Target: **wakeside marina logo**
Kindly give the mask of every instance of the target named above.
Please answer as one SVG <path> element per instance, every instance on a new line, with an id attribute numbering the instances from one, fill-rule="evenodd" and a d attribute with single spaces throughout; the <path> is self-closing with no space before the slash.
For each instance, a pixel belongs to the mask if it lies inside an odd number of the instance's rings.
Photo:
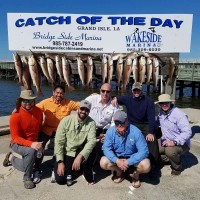
<path id="1" fill-rule="evenodd" d="M 151 31 L 140 31 L 139 28 L 137 28 L 130 34 L 125 36 L 126 45 L 127 51 L 161 51 L 162 41 L 162 35 L 157 34 L 154 32 L 156 32 L 154 27 L 150 27 L 149 30 Z"/>

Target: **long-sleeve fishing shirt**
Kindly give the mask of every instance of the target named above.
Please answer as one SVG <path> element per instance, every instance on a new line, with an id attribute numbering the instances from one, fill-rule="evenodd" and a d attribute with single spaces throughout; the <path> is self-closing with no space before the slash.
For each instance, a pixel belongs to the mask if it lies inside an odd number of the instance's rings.
<path id="1" fill-rule="evenodd" d="M 102 105 L 101 100 L 101 96 L 99 95 L 93 95 L 86 98 L 92 105 L 91 107 L 89 116 L 93 119 L 96 123 L 97 128 L 103 128 L 108 129 L 112 123 L 113 119 L 113 116 L 116 111 L 119 110 L 119 106 L 114 107 L 111 103 L 111 98 L 110 101 L 104 106 Z"/>
<path id="2" fill-rule="evenodd" d="M 27 146 L 29 147 L 31 146 L 33 142 L 37 142 L 38 140 L 38 136 L 39 128 L 41 127 L 43 115 L 41 110 L 39 108 L 35 107 L 34 107 L 29 111 L 26 110 L 21 107 L 17 113 L 12 113 L 10 117 L 10 124 L 11 142 L 13 142 L 23 146 Z"/>
<path id="3" fill-rule="evenodd" d="M 96 129 L 95 122 L 88 116 L 84 121 L 80 122 L 78 122 L 77 115 L 71 115 L 62 119 L 58 127 L 56 132 L 55 143 L 55 150 L 56 160 L 59 161 L 59 160 L 63 161 L 64 159 L 64 155 L 69 155 L 67 156 L 75 157 L 78 151 L 83 156 L 86 161 L 88 157 L 92 151 L 96 143 Z"/>
<path id="4" fill-rule="evenodd" d="M 158 116 L 157 123 L 159 125 L 160 125 L 163 137 L 172 141 L 176 141 L 177 143 L 177 145 L 184 145 L 185 143 L 189 145 L 190 141 L 190 138 L 192 134 L 191 126 L 190 125 L 186 114 L 179 109 L 175 107 L 171 109 L 168 114 L 164 114 L 162 110 L 160 112 Z"/>
<path id="5" fill-rule="evenodd" d="M 140 162 L 147 157 L 149 153 L 146 140 L 145 139 L 143 135 L 139 129 L 133 125 L 130 124 L 124 136 L 121 136 L 117 131 L 115 126 L 109 128 L 107 132 L 106 133 L 104 143 L 102 147 L 104 154 L 112 163 L 116 163 L 117 159 L 122 157 L 127 158 L 128 158 L 128 164 L 129 166 L 134 165 Z"/>

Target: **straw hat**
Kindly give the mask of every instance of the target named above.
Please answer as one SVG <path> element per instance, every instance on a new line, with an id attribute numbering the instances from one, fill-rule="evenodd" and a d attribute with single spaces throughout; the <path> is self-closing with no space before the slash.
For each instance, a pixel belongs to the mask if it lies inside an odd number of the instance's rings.
<path id="1" fill-rule="evenodd" d="M 155 103 L 155 104 L 165 102 L 175 102 L 175 100 L 172 100 L 170 96 L 171 95 L 165 94 L 163 94 L 158 97 L 158 101 L 156 102 Z"/>
<path id="2" fill-rule="evenodd" d="M 31 90 L 22 90 L 20 96 L 20 98 L 25 99 L 34 99 L 37 97 L 33 95 L 33 91 Z"/>

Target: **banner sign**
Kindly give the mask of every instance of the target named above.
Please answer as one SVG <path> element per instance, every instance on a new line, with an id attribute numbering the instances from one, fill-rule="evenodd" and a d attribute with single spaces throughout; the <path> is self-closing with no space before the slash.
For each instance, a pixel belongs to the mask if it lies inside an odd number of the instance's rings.
<path id="1" fill-rule="evenodd" d="M 134 51 L 138 51 L 160 53 L 190 52 L 190 49 L 193 14 L 152 14 L 126 15 L 122 14 L 116 15 L 100 15 L 70 14 L 61 14 L 55 13 L 51 14 L 43 13 L 7 13 L 8 23 L 9 50 L 22 51 L 28 51 L 29 49 L 33 51 L 72 52 L 97 53 L 129 53 Z"/>

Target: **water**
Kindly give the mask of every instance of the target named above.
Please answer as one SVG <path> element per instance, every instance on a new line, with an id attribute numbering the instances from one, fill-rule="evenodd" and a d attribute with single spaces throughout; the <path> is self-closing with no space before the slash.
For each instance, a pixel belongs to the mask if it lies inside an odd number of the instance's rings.
<path id="1" fill-rule="evenodd" d="M 20 93 L 20 88 L 17 83 L 17 81 L 7 80 L 0 79 L 0 116 L 5 116 L 10 115 L 13 110 L 15 107 L 15 102 L 18 97 Z M 176 106 L 182 108 L 193 108 L 200 109 L 200 97 L 191 97 L 191 89 L 189 88 L 184 88 L 184 97 L 180 97 L 176 96 Z M 99 93 L 99 90 L 100 84 L 99 84 L 97 89 L 85 89 L 87 88 L 76 87 L 76 90 L 71 92 L 67 91 L 66 92 L 66 97 L 75 101 L 79 101 L 85 98 L 91 94 L 94 93 Z M 42 89 L 44 96 L 40 97 L 36 99 L 36 103 L 42 100 L 51 96 L 52 96 L 53 87 L 49 86 L 50 85 L 42 84 Z M 113 89 L 113 95 L 122 95 L 127 94 L 131 91 L 130 90 L 125 93 L 117 92 L 115 89 L 115 85 L 116 85 L 113 81 L 112 85 Z M 149 96 L 155 101 L 157 101 L 158 97 L 159 94 L 155 94 L 151 93 Z M 143 87 L 144 91 L 146 91 L 146 87 L 144 84 Z M 158 110 L 158 106 L 156 106 L 156 110 Z M 32 88 L 35 90 L 35 87 Z"/>

